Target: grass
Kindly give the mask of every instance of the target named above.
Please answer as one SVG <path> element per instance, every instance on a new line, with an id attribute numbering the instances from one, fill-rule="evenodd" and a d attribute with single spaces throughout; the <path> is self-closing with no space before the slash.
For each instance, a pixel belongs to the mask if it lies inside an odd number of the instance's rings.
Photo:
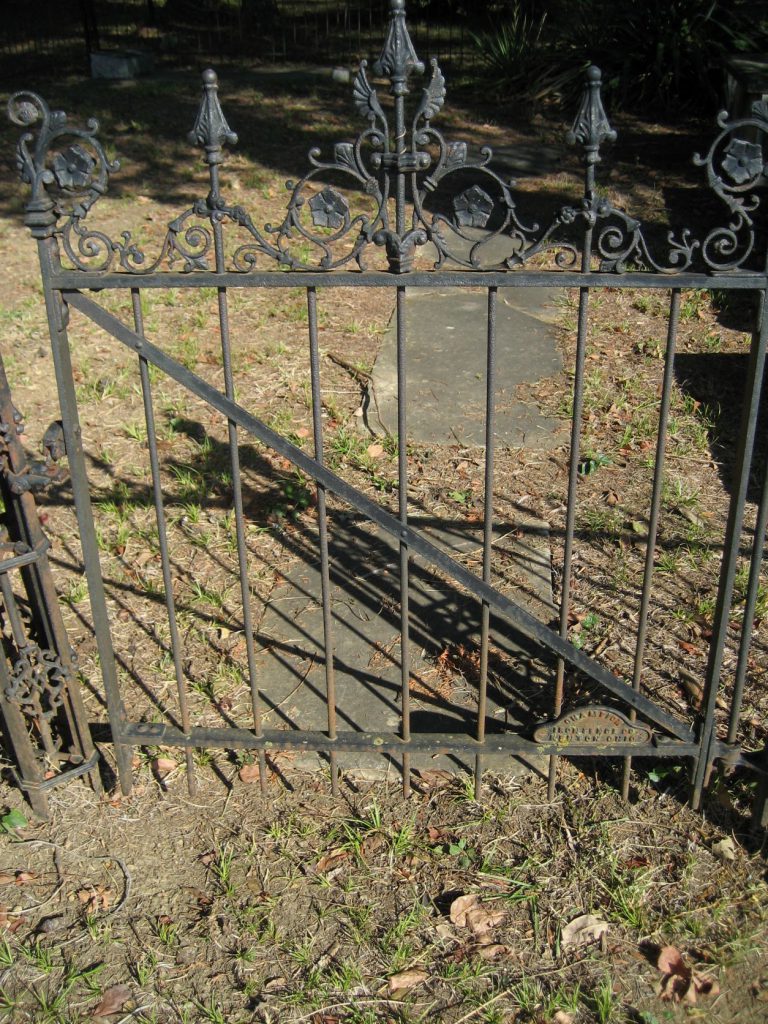
<path id="1" fill-rule="evenodd" d="M 542 801 L 544 782 L 496 779 L 482 805 L 468 798 L 457 779 L 405 800 L 393 785 L 378 783 L 340 803 L 323 794 L 316 776 L 290 773 L 294 791 L 275 790 L 263 804 L 243 785 L 226 798 L 207 782 L 197 810 L 184 805 L 181 784 L 163 795 L 162 833 L 174 856 L 147 847 L 154 837 L 152 812 L 138 824 L 119 806 L 109 811 L 108 853 L 114 847 L 131 864 L 140 859 L 148 867 L 134 873 L 135 908 L 110 918 L 107 936 L 74 917 L 64 939 L 34 937 L 39 916 L 65 910 L 86 864 L 75 851 L 61 896 L 63 910 L 48 906 L 25 920 L 25 930 L 0 940 L 0 1011 L 8 1018 L 49 1024 L 84 1024 L 99 999 L 112 985 L 127 984 L 145 1020 L 248 1021 L 256 998 L 265 1020 L 300 1021 L 335 1014 L 345 1023 L 357 1019 L 437 1022 L 456 1024 L 464 1018 L 550 1024 L 559 1012 L 582 1024 L 625 1024 L 641 1014 L 664 1014 L 655 991 L 657 972 L 638 952 L 646 943 L 672 944 L 719 977 L 728 1008 L 745 969 L 753 978 L 768 924 L 768 894 L 760 860 L 738 844 L 736 862 L 713 859 L 710 849 L 732 826 L 715 826 L 716 803 L 705 818 L 679 807 L 671 830 L 660 798 L 676 777 L 643 787 L 630 811 L 609 787 L 598 787 L 575 769 L 567 769 L 562 794 L 552 805 Z M 563 950 L 560 937 L 564 925 L 586 910 L 609 922 L 608 942 L 578 951 Z M 476 893 L 484 907 L 503 911 L 482 941 L 451 918 L 451 903 L 463 893 Z M 90 820 L 97 803 L 61 807 L 53 835 Z M 24 863 L 42 871 L 46 849 L 30 846 Z M 390 992 L 399 977 L 414 978 L 394 1003 Z M 187 896 L 167 882 L 183 871 Z M 151 777 L 148 763 L 138 770 L 138 784 Z"/>

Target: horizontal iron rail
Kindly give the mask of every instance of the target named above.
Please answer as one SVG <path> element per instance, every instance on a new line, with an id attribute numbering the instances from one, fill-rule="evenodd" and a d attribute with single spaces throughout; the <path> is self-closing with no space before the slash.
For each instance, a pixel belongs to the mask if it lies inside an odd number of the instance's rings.
<path id="1" fill-rule="evenodd" d="M 445 572 L 477 598 L 485 601 L 524 635 L 575 667 L 647 719 L 683 741 L 694 742 L 694 732 L 684 723 L 658 706 L 577 648 L 428 541 L 416 530 L 402 523 L 394 516 L 274 431 L 261 421 L 127 326 L 92 300 L 77 291 L 65 294 L 66 301 L 119 341 L 138 353 L 217 410 L 294 464 L 307 475 L 354 507 L 391 535 L 407 544 L 411 549 Z"/>
<path id="2" fill-rule="evenodd" d="M 553 754 L 571 756 L 606 756 L 689 757 L 698 754 L 697 743 L 677 741 L 639 744 L 559 744 L 555 741 L 536 742 L 512 731 L 488 735 L 482 743 L 468 734 L 438 733 L 413 733 L 407 741 L 396 733 L 356 732 L 339 732 L 333 741 L 326 732 L 306 730 L 266 730 L 258 737 L 253 730 L 233 727 L 220 728 L 194 727 L 186 734 L 178 728 L 162 723 L 122 722 L 114 739 L 120 742 L 140 746 L 170 745 L 191 748 L 217 747 L 227 749 L 279 750 L 327 752 L 331 750 L 378 753 L 466 754 L 470 755 L 521 754 L 533 757 Z M 720 743 L 717 756 L 726 757 L 733 753 L 733 748 Z"/>
<path id="3" fill-rule="evenodd" d="M 298 271 L 277 271 L 242 273 L 213 271 L 132 273 L 106 273 L 64 270 L 50 275 L 51 288 L 62 291 L 75 290 L 224 287 L 229 288 L 291 288 L 302 287 L 355 288 L 389 288 L 406 287 L 429 288 L 453 287 L 510 288 L 542 287 L 561 288 L 596 288 L 762 290 L 768 287 L 768 275 L 761 273 L 724 273 L 718 274 L 684 273 L 674 275 L 655 273 L 628 273 L 620 275 L 593 272 L 537 271 L 429 271 L 398 274 L 376 271 L 357 272 L 349 271 L 320 272 Z"/>

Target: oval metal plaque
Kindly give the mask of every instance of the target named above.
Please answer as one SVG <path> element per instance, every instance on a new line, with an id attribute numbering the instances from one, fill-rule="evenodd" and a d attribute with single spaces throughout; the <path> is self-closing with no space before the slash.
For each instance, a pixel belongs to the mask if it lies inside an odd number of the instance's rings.
<path id="1" fill-rule="evenodd" d="M 555 742 L 559 744 L 571 746 L 590 746 L 608 744 L 644 744 L 651 741 L 651 729 L 644 725 L 632 722 L 622 713 L 609 708 L 598 706 L 589 706 L 568 711 L 555 721 L 544 723 L 536 728 L 533 733 L 534 742 Z"/>

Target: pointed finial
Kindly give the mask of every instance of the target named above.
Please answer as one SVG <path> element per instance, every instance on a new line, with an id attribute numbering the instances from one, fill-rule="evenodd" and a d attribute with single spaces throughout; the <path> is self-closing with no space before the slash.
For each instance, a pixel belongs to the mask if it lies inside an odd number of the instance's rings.
<path id="1" fill-rule="evenodd" d="M 593 165 L 600 161 L 599 148 L 604 141 L 616 141 L 616 133 L 610 126 L 601 98 L 601 84 L 602 78 L 600 69 L 592 65 L 586 70 L 586 83 L 579 108 L 571 129 L 566 136 L 569 143 L 582 145 L 585 150 L 585 161 L 587 165 Z"/>
<path id="2" fill-rule="evenodd" d="M 397 96 L 407 93 L 407 77 L 413 70 L 422 75 L 424 71 L 424 65 L 417 56 L 405 22 L 405 0 L 390 0 L 390 20 L 384 45 L 380 56 L 373 66 L 374 74 L 389 77 L 392 84 L 392 93 Z"/>
<path id="3" fill-rule="evenodd" d="M 233 145 L 237 144 L 237 136 L 229 127 L 223 113 L 218 96 L 218 80 L 215 71 L 208 69 L 202 73 L 203 95 L 194 127 L 188 134 L 189 142 L 205 148 L 207 162 L 212 165 L 220 163 L 223 159 L 222 148 L 224 144 Z"/>

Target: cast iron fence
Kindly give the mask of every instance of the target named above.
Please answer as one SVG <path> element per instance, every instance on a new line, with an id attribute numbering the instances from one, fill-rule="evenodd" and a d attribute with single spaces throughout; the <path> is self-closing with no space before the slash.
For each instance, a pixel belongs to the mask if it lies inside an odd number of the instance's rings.
<path id="1" fill-rule="evenodd" d="M 295 62 L 330 65 L 355 63 L 375 50 L 386 28 L 386 12 L 379 0 L 267 0 L 248 3 L 200 2 L 189 0 L 156 4 L 142 0 L 64 0 L 60 3 L 30 5 L 19 0 L 9 0 L 7 15 L 0 26 L 0 52 L 6 66 L 20 67 L 42 65 L 55 57 L 58 69 L 87 69 L 89 53 L 99 49 L 140 48 L 153 53 L 159 61 L 170 62 L 240 60 L 267 62 Z M 416 44 L 453 66 L 474 67 L 477 56 L 466 14 L 436 22 L 421 18 L 412 25 Z"/>
<path id="2" fill-rule="evenodd" d="M 600 96 L 600 72 L 592 66 L 568 140 L 583 151 L 584 196 L 541 226 L 530 222 L 510 183 L 492 169 L 490 149 L 473 156 L 464 142 L 447 140 L 435 125 L 447 92 L 436 60 L 408 119 L 405 104 L 414 75 L 425 73 L 406 28 L 403 0 L 392 0 L 386 40 L 373 74 L 387 81 L 392 104 L 382 101 L 363 61 L 354 82 L 354 102 L 366 126 L 355 140 L 338 142 L 327 158 L 312 150 L 309 171 L 292 186 L 284 221 L 261 230 L 248 210 L 227 200 L 219 181 L 225 147 L 237 143 L 219 104 L 216 74 L 204 72 L 202 103 L 189 140 L 202 148 L 209 171 L 209 192 L 169 224 L 159 253 L 147 253 L 127 230 L 117 237 L 91 225 L 92 211 L 117 167 L 106 154 L 93 121 L 77 128 L 32 92 L 17 92 L 10 101 L 10 118 L 24 129 L 18 149 L 18 167 L 31 192 L 24 219 L 37 243 L 92 617 L 121 786 L 130 790 L 134 748 L 168 745 L 185 749 L 190 786 L 194 779 L 193 750 L 212 747 L 254 751 L 264 786 L 268 755 L 280 750 L 328 752 L 333 789 L 337 789 L 339 754 L 385 754 L 398 761 L 407 793 L 413 757 L 447 752 L 474 759 L 478 792 L 486 756 L 549 757 L 550 792 L 554 789 L 558 757 L 622 758 L 626 793 L 633 757 L 686 759 L 692 763 L 692 800 L 698 804 L 714 763 L 745 767 L 765 777 L 765 752 L 743 752 L 738 741 L 742 698 L 752 644 L 768 507 L 768 485 L 764 476 L 751 541 L 744 528 L 768 337 L 765 231 L 757 219 L 768 108 L 762 103 L 738 121 L 723 115 L 709 151 L 696 159 L 726 211 L 724 220 L 705 232 L 670 232 L 662 253 L 653 249 L 639 221 L 612 204 L 595 184 L 602 143 L 614 139 Z M 681 299 L 684 288 L 755 294 L 760 304 L 751 343 L 717 597 L 700 708 L 678 716 L 644 692 L 643 680 Z M 633 672 L 624 679 L 568 640 L 591 294 L 606 289 L 641 289 L 669 296 L 667 337 Z M 500 292 L 544 286 L 578 290 L 566 522 L 557 625 L 550 626 L 493 585 L 496 364 L 496 315 Z M 70 355 L 70 310 L 75 310 L 135 357 L 143 400 L 169 644 L 178 708 L 140 721 L 126 712 L 117 660 L 120 653 L 105 590 Z M 198 726 L 190 714 L 188 669 L 178 622 L 153 386 L 160 371 L 225 420 L 251 721 Z M 409 505 L 407 292 L 443 288 L 458 299 L 468 288 L 485 290 L 486 383 L 482 569 L 475 574 L 415 522 Z M 325 674 L 326 728 L 263 728 L 270 683 L 257 668 L 241 469 L 243 436 L 261 442 L 316 485 L 317 552 L 324 637 L 319 655 Z M 318 310 L 341 289 L 388 289 L 394 296 L 397 349 L 397 502 L 394 511 L 354 486 L 326 462 Z M 328 509 L 329 500 L 340 501 L 392 539 L 396 549 L 400 727 L 365 732 L 339 727 L 332 585 Z M 244 289 L 298 289 L 305 291 L 313 453 L 286 438 L 237 400 L 232 370 L 231 299 Z M 430 565 L 475 607 L 478 655 L 470 727 L 433 731 L 414 728 L 412 717 L 412 577 L 416 566 Z M 145 290 L 176 290 L 180 297 L 202 288 L 215 289 L 223 387 L 214 386 L 148 336 L 142 302 Z M 545 663 L 550 719 L 522 708 L 520 725 L 488 728 L 489 656 L 502 625 L 539 652 Z M 751 553 L 736 672 L 725 687 L 723 662 L 737 567 L 744 550 Z M 104 298 L 115 291 L 131 297 L 129 323 L 108 309 Z M 571 680 L 586 680 L 603 701 L 579 698 Z M 764 821 L 765 800 L 759 801 L 756 817 Z"/>

